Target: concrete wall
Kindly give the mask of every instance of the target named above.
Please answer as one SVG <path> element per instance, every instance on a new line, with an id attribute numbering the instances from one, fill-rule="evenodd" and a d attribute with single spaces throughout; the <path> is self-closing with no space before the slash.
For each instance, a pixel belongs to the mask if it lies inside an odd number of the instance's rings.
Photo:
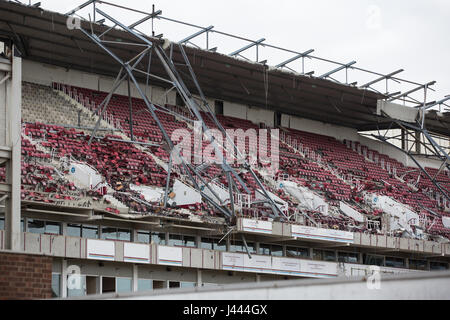
<path id="1" fill-rule="evenodd" d="M 52 258 L 42 256 L 0 252 L 0 300 L 7 299 L 46 299 L 51 298 L 52 294 L 51 288 L 52 274 Z"/>

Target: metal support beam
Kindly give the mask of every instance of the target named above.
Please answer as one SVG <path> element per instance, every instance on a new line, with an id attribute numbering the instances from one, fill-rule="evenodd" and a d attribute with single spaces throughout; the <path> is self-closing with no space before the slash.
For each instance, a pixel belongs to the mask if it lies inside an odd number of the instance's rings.
<path id="1" fill-rule="evenodd" d="M 162 11 L 160 10 L 157 11 L 145 17 L 130 25 L 129 28 L 132 29 L 136 27 L 144 22 L 148 20 L 156 17 L 161 14 L 162 14 Z"/>
<path id="2" fill-rule="evenodd" d="M 280 68 L 285 66 L 285 65 L 290 63 L 300 58 L 305 57 L 309 54 L 315 51 L 313 50 L 315 49 L 310 49 L 291 58 L 275 66 L 275 68 Z"/>
<path id="3" fill-rule="evenodd" d="M 397 99 L 399 99 L 403 97 L 407 97 L 410 94 L 420 90 L 426 87 L 428 87 L 433 85 L 437 82 L 436 81 L 432 81 L 426 84 L 422 85 L 421 85 L 406 92 L 399 95 L 393 97 L 388 100 L 389 101 L 393 101 Z"/>
<path id="4" fill-rule="evenodd" d="M 253 42 L 246 46 L 233 52 L 229 54 L 229 56 L 233 56 L 237 55 L 246 50 L 253 47 L 258 45 L 262 43 L 262 42 L 266 40 L 265 38 L 262 38 L 258 40 Z"/>
<path id="5" fill-rule="evenodd" d="M 206 28 L 197 32 L 185 38 L 178 42 L 179 44 L 183 44 L 204 33 L 209 31 L 214 28 L 214 26 L 210 26 Z"/>
<path id="6" fill-rule="evenodd" d="M 341 70 L 349 68 L 352 65 L 356 63 L 356 61 L 352 61 L 335 69 L 328 72 L 318 77 L 319 78 L 323 79 L 330 76 L 331 75 Z"/>
<path id="7" fill-rule="evenodd" d="M 367 88 L 376 83 L 385 79 L 389 79 L 393 76 L 404 71 L 404 69 L 400 69 L 398 70 L 393 72 L 386 75 L 380 77 L 361 86 L 359 87 L 362 88 Z"/>

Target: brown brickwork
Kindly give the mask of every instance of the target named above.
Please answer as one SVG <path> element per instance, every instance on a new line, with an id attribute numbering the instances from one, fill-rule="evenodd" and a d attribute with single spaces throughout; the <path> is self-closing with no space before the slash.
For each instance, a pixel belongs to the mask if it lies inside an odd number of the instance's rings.
<path id="1" fill-rule="evenodd" d="M 52 282 L 52 258 L 43 256 L 28 255 L 12 253 L 0 253 L 0 300 L 21 299 L 46 299 L 52 297 L 51 280 Z"/>

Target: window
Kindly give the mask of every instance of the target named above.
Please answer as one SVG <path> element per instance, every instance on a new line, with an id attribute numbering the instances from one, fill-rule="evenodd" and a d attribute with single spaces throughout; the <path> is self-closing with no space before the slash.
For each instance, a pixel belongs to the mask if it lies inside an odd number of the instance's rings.
<path id="1" fill-rule="evenodd" d="M 70 286 L 69 281 L 70 279 L 68 274 L 68 278 L 67 285 L 68 283 L 67 290 L 67 297 L 71 297 L 84 296 L 86 295 L 86 276 L 82 275 L 78 275 L 80 282 L 76 281 L 71 281 L 71 285 Z M 77 275 L 71 275 L 72 277 L 76 277 Z"/>
<path id="2" fill-rule="evenodd" d="M 217 100 L 215 100 L 215 114 L 218 115 L 223 115 L 223 101 Z"/>
<path id="3" fill-rule="evenodd" d="M 131 231 L 126 229 L 121 229 L 113 227 L 102 227 L 102 239 L 111 240 L 131 241 Z"/>
<path id="4" fill-rule="evenodd" d="M 58 235 L 61 234 L 61 227 L 60 223 L 54 222 L 43 221 L 32 219 L 28 219 L 28 232 L 32 233 L 45 234 L 54 234 Z"/>
<path id="5" fill-rule="evenodd" d="M 132 290 L 132 279 L 130 278 L 116 278 L 116 292 L 118 293 L 122 293 L 131 292 Z"/>
<path id="6" fill-rule="evenodd" d="M 332 261 L 336 261 L 336 255 L 334 251 L 326 250 L 321 250 L 313 249 L 313 259 L 315 260 Z"/>
<path id="7" fill-rule="evenodd" d="M 370 265 L 383 266 L 384 264 L 384 257 L 382 256 L 371 255 L 367 254 L 364 258 L 364 264 Z"/>
<path id="8" fill-rule="evenodd" d="M 409 262 L 409 268 L 415 270 L 427 270 L 427 261 L 425 260 L 418 260 L 410 259 Z"/>
<path id="9" fill-rule="evenodd" d="M 271 245 L 271 255 L 274 256 L 283 256 L 283 247 L 278 245 Z"/>
<path id="10" fill-rule="evenodd" d="M 192 282 L 181 282 L 180 285 L 181 288 L 192 288 L 196 287 L 196 283 Z"/>
<path id="11" fill-rule="evenodd" d="M 99 237 L 99 227 L 97 226 L 82 225 L 82 237 L 85 238 L 94 239 L 98 239 Z"/>
<path id="12" fill-rule="evenodd" d="M 138 279 L 138 291 L 149 291 L 153 289 L 153 280 L 145 279 Z"/>
<path id="13" fill-rule="evenodd" d="M 345 252 L 338 252 L 338 262 L 353 263 L 358 263 L 358 255 L 357 253 Z"/>
<path id="14" fill-rule="evenodd" d="M 230 251 L 235 252 L 247 252 L 243 242 L 242 241 L 238 241 L 234 240 L 236 241 L 232 241 L 230 247 Z M 247 242 L 247 244 L 250 253 L 255 253 L 254 243 Z"/>
<path id="15" fill-rule="evenodd" d="M 304 258 L 309 258 L 309 251 L 307 248 L 293 247 L 287 247 L 286 250 L 286 255 L 287 257 Z"/>
<path id="16" fill-rule="evenodd" d="M 157 244 L 162 245 L 166 244 L 165 235 L 164 233 L 152 233 L 151 238 L 153 243 Z"/>
<path id="17" fill-rule="evenodd" d="M 430 270 L 446 270 L 448 269 L 448 265 L 447 263 L 435 262 L 430 262 Z"/>
<path id="18" fill-rule="evenodd" d="M 169 234 L 169 245 L 172 246 L 192 247 L 196 247 L 195 237 L 193 236 L 182 235 L 176 234 Z"/>
<path id="19" fill-rule="evenodd" d="M 208 238 L 201 238 L 201 245 L 200 245 L 202 249 L 213 250 L 213 240 Z"/>
<path id="20" fill-rule="evenodd" d="M 404 268 L 405 266 L 405 259 L 403 258 L 390 257 L 386 257 L 385 260 L 385 266 L 390 267 L 400 268 Z"/>
<path id="21" fill-rule="evenodd" d="M 164 233 L 160 233 L 148 231 L 138 231 L 136 241 L 142 243 L 150 243 L 152 242 L 156 244 L 164 245 L 165 243 L 165 235 Z"/>
<path id="22" fill-rule="evenodd" d="M 150 243 L 151 235 L 150 237 L 150 232 L 144 232 L 140 231 L 137 233 L 137 237 L 136 241 L 140 243 Z"/>
<path id="23" fill-rule="evenodd" d="M 168 245 L 171 246 L 183 246 L 183 240 L 182 235 L 174 234 L 169 234 L 169 240 Z"/>
<path id="24" fill-rule="evenodd" d="M 66 232 L 67 236 L 77 237 L 81 237 L 82 235 L 82 229 L 81 225 L 77 224 L 68 224 L 67 227 Z"/>
<path id="25" fill-rule="evenodd" d="M 60 297 L 60 283 L 61 275 L 59 274 L 52 274 L 52 296 L 53 298 Z"/>
<path id="26" fill-rule="evenodd" d="M 3 217 L 1 218 L 0 219 L 0 230 L 4 230 L 6 228 L 4 226 L 5 222 Z"/>

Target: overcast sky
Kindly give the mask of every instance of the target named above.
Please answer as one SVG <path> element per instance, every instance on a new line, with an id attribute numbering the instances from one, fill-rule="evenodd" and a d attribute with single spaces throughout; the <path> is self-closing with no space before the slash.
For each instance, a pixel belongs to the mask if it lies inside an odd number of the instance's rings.
<path id="1" fill-rule="evenodd" d="M 317 0 L 313 1 L 281 0 L 276 1 L 262 0 L 229 0 L 225 1 L 201 0 L 155 0 L 151 1 L 133 0 L 122 1 L 110 0 L 110 2 L 150 12 L 153 4 L 163 12 L 163 16 L 188 22 L 205 27 L 212 25 L 218 30 L 255 40 L 265 38 L 267 43 L 301 52 L 315 48 L 313 55 L 345 63 L 355 60 L 358 67 L 386 74 L 401 68 L 406 70 L 399 77 L 421 83 L 436 80 L 435 93 L 431 92 L 429 97 L 434 100 L 439 99 L 450 93 L 450 0 L 406 0 L 402 1 L 374 0 Z M 155 20 L 155 31 L 174 41 L 180 40 L 198 30 Z M 86 1 L 41 0 L 42 8 L 65 13 Z M 210 47 L 218 46 L 218 52 L 229 53 L 245 45 L 245 42 L 226 40 L 212 33 Z M 275 65 L 294 55 L 286 54 L 262 48 L 260 54 L 262 59 L 267 59 L 269 65 Z M 102 9 L 125 22 L 131 22 L 138 19 L 143 15 L 125 14 L 103 4 Z M 306 71 L 315 70 L 316 77 L 334 68 L 333 66 L 306 61 Z M 358 86 L 377 77 L 365 75 L 353 71 L 349 71 L 349 82 L 358 81 Z M 204 35 L 195 42 L 204 46 L 206 40 Z M 245 56 L 255 58 L 255 50 L 249 50 Z M 336 75 L 339 80 L 345 80 L 345 71 Z M 389 92 L 395 92 L 398 87 L 392 82 Z M 151 26 L 147 23 L 142 30 L 151 31 Z M 290 65 L 299 71 L 300 62 Z M 384 84 L 378 85 L 377 89 L 385 92 Z M 423 92 L 415 97 L 423 99 Z"/>

